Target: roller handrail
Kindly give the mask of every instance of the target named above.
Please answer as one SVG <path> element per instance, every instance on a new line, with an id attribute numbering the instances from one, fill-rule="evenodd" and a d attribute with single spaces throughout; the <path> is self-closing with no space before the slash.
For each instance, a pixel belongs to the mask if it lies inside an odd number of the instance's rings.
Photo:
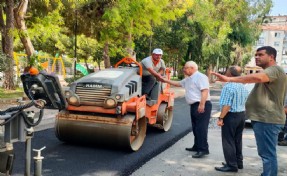
<path id="1" fill-rule="evenodd" d="M 139 74 L 142 78 L 142 67 L 140 63 L 138 62 L 133 58 L 129 57 L 126 57 L 120 60 L 120 61 L 115 64 L 115 68 L 117 68 L 121 63 L 130 64 L 136 64 L 139 68 Z"/>

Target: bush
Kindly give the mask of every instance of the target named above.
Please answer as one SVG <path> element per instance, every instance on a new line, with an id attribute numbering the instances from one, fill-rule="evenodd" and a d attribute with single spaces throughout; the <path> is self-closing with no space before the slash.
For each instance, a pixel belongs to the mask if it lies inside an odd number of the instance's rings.
<path id="1" fill-rule="evenodd" d="M 65 81 L 69 84 L 70 84 L 83 77 L 83 75 L 75 75 L 75 77 L 73 76 L 74 77 L 65 78 Z"/>

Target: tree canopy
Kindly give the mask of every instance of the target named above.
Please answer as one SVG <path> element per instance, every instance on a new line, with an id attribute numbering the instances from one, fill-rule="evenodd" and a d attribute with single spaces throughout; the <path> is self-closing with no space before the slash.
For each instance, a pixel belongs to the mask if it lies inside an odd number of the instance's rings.
<path id="1" fill-rule="evenodd" d="M 136 56 L 140 60 L 150 54 L 151 50 L 157 46 L 164 50 L 164 58 L 169 66 L 177 70 L 187 60 L 194 60 L 200 65 L 201 69 L 214 69 L 232 64 L 244 64 L 250 55 L 253 43 L 257 40 L 261 31 L 259 26 L 269 12 L 272 5 L 272 0 L 240 0 L 236 1 L 222 0 L 108 0 L 14 0 L 6 1 L 2 0 L 0 11 L 1 16 L 0 22 L 2 41 L 2 50 L 8 57 L 4 58 L 12 60 L 12 51 L 28 53 L 35 50 L 54 55 L 58 53 L 65 54 L 70 58 L 77 57 L 77 62 L 94 60 L 98 63 L 104 61 L 106 67 L 110 67 L 111 63 L 127 55 Z M 12 67 L 6 67 L 11 69 L 5 71 L 6 75 L 13 72 Z M 20 6 L 26 3 L 26 8 L 19 8 L 24 6 Z M 15 28 L 12 21 L 17 21 Z M 12 81 L 10 77 L 6 84 Z M 14 12 L 21 9 L 21 13 Z M 31 46 L 27 45 L 31 40 Z M 14 86 L 5 86 L 9 88 Z"/>

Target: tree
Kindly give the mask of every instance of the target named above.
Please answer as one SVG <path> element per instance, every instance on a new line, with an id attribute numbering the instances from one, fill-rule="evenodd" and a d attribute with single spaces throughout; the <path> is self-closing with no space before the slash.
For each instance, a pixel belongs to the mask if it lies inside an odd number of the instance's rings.
<path id="1" fill-rule="evenodd" d="M 202 67 L 207 68 L 209 71 L 214 69 L 214 66 L 222 63 L 227 64 L 235 64 L 241 62 L 243 48 L 253 44 L 253 42 L 257 39 L 259 26 L 264 18 L 264 15 L 268 13 L 270 9 L 270 5 L 272 4 L 271 0 L 265 1 L 261 0 L 254 1 L 248 0 L 230 1 L 219 0 L 213 1 L 214 0 L 203 1 L 197 0 L 193 9 L 191 10 L 193 13 L 191 20 L 198 23 L 201 26 L 203 34 L 202 51 Z M 236 56 L 236 58 L 232 58 L 231 56 Z M 194 45 L 193 48 L 198 46 Z"/>
<path id="2" fill-rule="evenodd" d="M 1 2 L 0 15 L 1 37 L 2 35 L 2 48 L 3 52 L 6 56 L 8 65 L 7 66 L 6 70 L 4 72 L 4 77 L 3 88 L 8 89 L 14 89 L 15 87 L 13 79 L 13 68 L 14 64 L 13 55 L 13 37 L 12 32 L 14 28 L 13 20 L 14 18 L 13 11 L 14 5 L 14 1 L 12 0 L 5 0 L 5 2 L 3 1 Z M 6 16 L 6 20 L 4 20 L 4 13 Z"/>
<path id="3" fill-rule="evenodd" d="M 24 16 L 25 16 L 27 11 L 28 5 L 29 0 L 21 0 L 17 7 L 14 10 L 14 14 L 16 27 L 18 30 L 19 36 L 24 47 L 27 55 L 28 55 L 28 59 L 33 53 L 34 55 L 34 48 L 28 34 L 27 29 L 25 22 Z"/>

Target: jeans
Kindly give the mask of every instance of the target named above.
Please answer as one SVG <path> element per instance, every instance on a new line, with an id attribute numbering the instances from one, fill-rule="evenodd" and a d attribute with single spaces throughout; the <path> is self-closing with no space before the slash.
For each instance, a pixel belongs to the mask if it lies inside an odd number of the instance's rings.
<path id="1" fill-rule="evenodd" d="M 255 135 L 257 146 L 258 151 L 258 155 L 261 157 L 263 164 L 263 171 L 262 176 L 277 176 L 278 171 L 277 156 L 276 151 L 277 141 L 278 135 L 283 125 L 278 124 L 262 123 L 264 122 L 251 121 Z"/>

